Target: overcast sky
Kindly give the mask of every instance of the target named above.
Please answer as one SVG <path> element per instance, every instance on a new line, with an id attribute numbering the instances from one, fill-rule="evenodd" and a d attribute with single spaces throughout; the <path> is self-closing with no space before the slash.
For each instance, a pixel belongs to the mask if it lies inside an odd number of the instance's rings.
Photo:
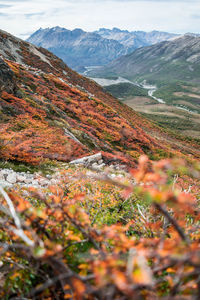
<path id="1" fill-rule="evenodd" d="M 90 31 L 103 27 L 109 28 L 118 27 L 122 29 L 135 30 L 146 30 L 144 31 L 158 30 L 179 33 L 193 32 L 200 33 L 200 0 L 0 0 L 0 28 L 20 37 L 25 38 L 41 27 L 44 28 L 58 26 L 64 27 L 68 29 L 81 28 L 85 30 Z"/>

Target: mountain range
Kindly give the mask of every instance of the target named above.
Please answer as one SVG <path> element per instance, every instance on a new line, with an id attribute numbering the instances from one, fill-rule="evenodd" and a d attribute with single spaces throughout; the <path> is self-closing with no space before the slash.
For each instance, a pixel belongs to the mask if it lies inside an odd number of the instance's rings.
<path id="1" fill-rule="evenodd" d="M 114 28 L 111 30 L 102 28 L 94 32 L 86 32 L 81 29 L 68 30 L 57 26 L 57 27 L 43 29 L 41 28 L 31 35 L 27 40 L 37 46 L 45 48 L 52 52 L 60 58 L 71 67 L 79 71 L 84 71 L 84 67 L 90 66 L 105 65 L 117 58 L 128 53 L 130 53 L 137 48 L 149 45 L 176 37 L 177 35 L 169 33 L 154 31 L 148 33 L 141 31 L 135 31 L 131 32 Z"/>
<path id="2" fill-rule="evenodd" d="M 123 56 L 112 62 L 108 65 L 98 70 L 98 74 L 104 73 L 123 76 L 134 80 L 136 79 L 140 81 L 144 79 L 158 84 L 164 80 L 169 81 L 180 80 L 199 83 L 200 79 L 200 36 L 185 35 L 170 41 L 166 41 L 150 46 L 141 48 L 136 50 L 130 54 Z"/>
<path id="3" fill-rule="evenodd" d="M 171 33 L 158 31 L 144 32 L 146 31 L 135 31 L 121 30 L 118 28 L 108 29 L 104 28 L 100 28 L 99 30 L 94 32 L 106 39 L 111 39 L 115 40 L 119 42 L 126 48 L 127 54 L 138 48 L 139 48 L 151 45 L 158 43 L 162 41 L 169 40 L 177 37 L 180 35 Z"/>

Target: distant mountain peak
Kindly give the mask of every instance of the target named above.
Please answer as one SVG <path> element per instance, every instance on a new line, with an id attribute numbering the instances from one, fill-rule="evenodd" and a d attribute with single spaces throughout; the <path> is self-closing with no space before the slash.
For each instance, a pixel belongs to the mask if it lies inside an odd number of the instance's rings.
<path id="1" fill-rule="evenodd" d="M 131 32 L 114 27 L 113 29 L 101 28 L 97 31 L 91 32 L 86 32 L 79 28 L 72 30 L 70 30 L 57 26 L 52 28 L 40 29 L 31 35 L 28 39 L 28 41 L 38 46 L 41 46 L 48 49 L 61 58 L 71 67 L 77 70 L 82 70 L 82 67 L 95 66 L 99 65 L 99 66 L 108 64 L 113 60 L 121 56 L 132 52 L 136 49 L 142 47 L 154 44 L 164 40 L 168 40 L 177 35 L 155 31 L 148 33 L 141 31 L 135 31 Z"/>

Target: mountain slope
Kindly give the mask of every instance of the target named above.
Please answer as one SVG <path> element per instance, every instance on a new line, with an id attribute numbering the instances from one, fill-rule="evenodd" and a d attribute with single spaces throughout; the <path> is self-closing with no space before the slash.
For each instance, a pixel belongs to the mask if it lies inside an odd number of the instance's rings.
<path id="1" fill-rule="evenodd" d="M 93 82 L 79 75 L 70 69 L 58 58 L 46 50 L 32 45 L 14 37 L 0 30 L 1 67 L 0 94 L 0 150 L 1 158 L 26 162 L 36 164 L 48 159 L 67 161 L 86 154 L 104 151 L 108 157 L 117 156 L 122 160 L 133 162 L 138 155 L 144 153 L 153 153 L 158 149 L 162 148 L 154 138 L 144 132 L 141 125 L 149 123 L 126 106 L 121 104 L 115 99 L 104 92 L 102 88 Z"/>
<path id="2" fill-rule="evenodd" d="M 0 153 L 1 159 L 20 161 L 33 164 L 41 164 L 48 160 L 69 161 L 76 158 L 101 151 L 105 160 L 110 161 L 116 160 L 131 165 L 135 163 L 138 156 L 145 153 L 156 159 L 170 156 L 177 153 L 190 153 L 199 158 L 198 146 L 191 147 L 192 143 L 183 142 L 175 137 L 171 136 L 127 106 L 121 103 L 103 90 L 98 84 L 76 73 L 69 68 L 57 57 L 45 49 L 36 47 L 31 44 L 16 38 L 0 30 L 0 45 L 2 70 L 0 74 L 1 78 L 0 83 Z"/>
<path id="3" fill-rule="evenodd" d="M 185 80 L 199 83 L 200 67 L 200 37 L 197 37 L 186 35 L 171 41 L 166 41 L 152 46 L 141 48 L 128 55 L 121 57 L 114 61 L 104 68 L 98 71 L 98 74 L 103 73 L 115 74 L 133 79 L 156 81 L 171 80 Z"/>
<path id="4" fill-rule="evenodd" d="M 155 91 L 152 98 L 140 98 L 131 97 L 124 99 L 129 106 L 143 113 L 151 119 L 155 120 L 161 125 L 177 131 L 189 137 L 193 137 L 200 138 L 199 130 L 200 96 L 200 36 L 185 35 L 181 38 L 147 47 L 141 48 L 128 55 L 122 57 L 114 61 L 107 66 L 97 70 L 89 75 L 98 77 L 121 76 L 125 77 L 134 82 L 140 83 L 141 86 L 146 86 L 145 81 L 157 87 L 157 91 Z M 155 99 L 162 99 L 162 104 L 155 101 Z M 152 92 L 148 94 L 152 97 Z"/>

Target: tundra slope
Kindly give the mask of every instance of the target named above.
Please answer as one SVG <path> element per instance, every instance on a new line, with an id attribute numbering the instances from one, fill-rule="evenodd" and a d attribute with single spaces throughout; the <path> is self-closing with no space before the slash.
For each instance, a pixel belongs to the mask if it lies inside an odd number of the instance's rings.
<path id="1" fill-rule="evenodd" d="M 0 151 L 2 159 L 18 161 L 34 164 L 42 163 L 48 159 L 67 162 L 79 157 L 102 151 L 105 163 L 117 159 L 123 163 L 128 163 L 133 165 L 139 155 L 145 153 L 150 155 L 154 158 L 165 157 L 180 149 L 182 144 L 177 145 L 173 139 L 172 143 L 174 150 L 171 149 L 165 134 L 156 126 L 108 94 L 96 83 L 76 73 L 66 66 L 63 61 L 45 49 L 36 47 L 31 44 L 16 38 L 6 32 L 0 31 L 0 45 L 1 63 L 4 67 L 3 73 L 1 73 L 0 118 L 1 125 L 0 130 Z M 183 152 L 198 155 L 198 151 L 193 151 L 187 143 L 183 148 Z M 154 137 L 157 132 L 162 138 L 162 143 Z"/>
<path id="2" fill-rule="evenodd" d="M 104 92 L 102 88 L 93 82 L 79 75 L 67 67 L 61 60 L 45 49 L 38 48 L 5 32 L 0 32 L 1 75 L 0 88 L 1 92 L 0 101 L 1 127 L 0 131 L 1 147 L 1 158 L 36 164 L 46 159 L 53 159 L 65 161 L 69 161 L 78 157 L 101 150 L 111 159 L 113 155 L 118 155 L 121 159 L 133 161 L 133 153 L 138 154 L 148 150 L 153 153 L 155 148 L 160 148 L 155 139 L 146 134 L 140 126 L 140 117 L 130 109 L 130 116 L 125 119 L 126 111 L 126 106 L 119 104 L 117 100 Z"/>

